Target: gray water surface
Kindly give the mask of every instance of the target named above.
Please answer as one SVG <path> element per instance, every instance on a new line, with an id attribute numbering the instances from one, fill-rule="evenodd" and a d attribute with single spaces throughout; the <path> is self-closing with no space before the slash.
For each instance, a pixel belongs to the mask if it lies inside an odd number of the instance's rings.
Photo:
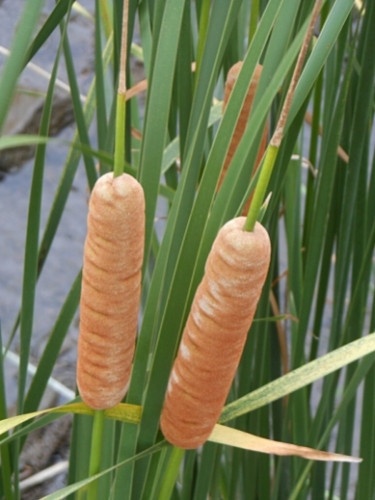
<path id="1" fill-rule="evenodd" d="M 60 225 L 38 284 L 35 300 L 35 311 L 32 329 L 31 362 L 37 363 L 66 296 L 81 266 L 83 242 L 85 238 L 87 206 L 87 184 L 82 163 L 78 169 Z M 19 310 L 21 301 L 27 219 L 34 158 L 23 164 L 14 164 L 13 173 L 5 175 L 0 183 L 0 316 L 3 344 L 7 342 Z M 73 11 L 69 26 L 69 37 L 81 94 L 85 94 L 92 79 L 93 49 L 93 21 Z M 22 97 L 14 102 L 9 114 L 8 127 L 3 133 L 11 133 L 11 128 L 22 128 L 25 117 L 34 114 L 35 104 L 31 98 L 23 98 L 29 94 L 42 102 L 49 80 L 28 67 L 23 71 L 15 91 Z M 44 177 L 39 239 L 42 236 L 64 166 L 68 150 L 68 145 L 53 142 L 47 148 Z M 5 62 L 4 48 L 10 48 L 25 1 L 19 0 L 4 0 L 0 7 L 0 72 Z M 75 378 L 75 353 L 78 322 L 74 320 L 64 345 L 62 356 L 53 375 L 73 390 Z M 60 40 L 56 31 L 31 61 L 46 71 L 51 71 Z M 15 403 L 17 390 L 17 366 L 8 362 L 6 366 L 8 403 L 10 407 Z M 55 6 L 55 1 L 49 0 L 45 2 L 39 28 Z M 73 137 L 73 127 L 63 129 L 57 137 L 68 141 Z M 67 79 L 63 61 L 59 68 L 59 78 L 67 84 Z M 16 353 L 20 350 L 18 333 L 10 349 Z M 86 0 L 79 2 L 92 12 L 94 6 L 92 2 Z"/>

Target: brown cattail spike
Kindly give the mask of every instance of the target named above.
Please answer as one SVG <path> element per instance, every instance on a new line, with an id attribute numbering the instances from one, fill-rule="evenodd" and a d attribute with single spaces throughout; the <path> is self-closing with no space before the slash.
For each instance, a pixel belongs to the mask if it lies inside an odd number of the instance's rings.
<path id="1" fill-rule="evenodd" d="M 99 178 L 94 187 L 89 202 L 87 237 L 85 242 L 80 311 L 80 331 L 78 344 L 77 383 L 81 397 L 86 404 L 99 411 L 114 406 L 122 400 L 128 387 L 135 344 L 141 288 L 141 271 L 143 259 L 145 214 L 145 203 L 142 186 L 131 176 L 125 173 L 115 178 L 111 172 Z"/>
<path id="2" fill-rule="evenodd" d="M 238 217 L 225 224 L 219 231 L 207 260 L 204 276 L 196 292 L 188 319 L 183 334 L 178 354 L 171 373 L 161 418 L 161 428 L 166 439 L 176 446 L 183 448 L 196 448 L 206 441 L 218 419 L 227 396 L 237 368 L 268 270 L 271 250 L 268 234 L 262 225 L 257 223 L 253 232 L 244 232 L 245 217 Z"/>

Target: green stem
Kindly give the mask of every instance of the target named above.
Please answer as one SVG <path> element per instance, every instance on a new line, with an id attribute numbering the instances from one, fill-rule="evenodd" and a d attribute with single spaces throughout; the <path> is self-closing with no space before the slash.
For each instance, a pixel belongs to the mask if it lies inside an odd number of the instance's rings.
<path id="1" fill-rule="evenodd" d="M 270 143 L 266 151 L 265 157 L 256 186 L 254 194 L 247 216 L 244 228 L 244 230 L 251 232 L 254 228 L 256 222 L 258 218 L 265 195 L 273 169 L 279 149 L 279 147 L 271 144 Z"/>
<path id="2" fill-rule="evenodd" d="M 124 170 L 125 146 L 125 133 L 126 111 L 126 94 L 119 91 L 117 95 L 116 108 L 116 118 L 115 139 L 114 162 L 114 177 L 118 176 L 122 174 Z"/>
<path id="3" fill-rule="evenodd" d="M 89 468 L 89 477 L 90 477 L 96 474 L 100 471 L 100 466 L 103 434 L 104 426 L 105 414 L 103 410 L 98 410 L 94 412 L 94 416 L 91 443 L 91 450 Z M 88 500 L 96 500 L 98 497 L 98 482 L 94 481 L 88 486 L 87 497 Z"/>
<path id="4" fill-rule="evenodd" d="M 12 471 L 11 450 L 8 444 L 3 444 L 0 448 L 1 471 L 2 483 L 4 498 L 11 500 L 16 497 L 12 489 Z M 4 367 L 5 355 L 2 344 L 2 340 L 1 323 L 0 325 L 0 372 L 1 376 L 0 383 L 0 419 L 2 420 L 8 418 L 7 409 L 4 376 Z M 10 435 L 7 433 L 2 436 L 4 438 Z"/>
<path id="5" fill-rule="evenodd" d="M 184 456 L 185 450 L 177 447 L 173 447 L 170 453 L 168 464 L 166 468 L 166 473 L 164 477 L 158 497 L 158 500 L 168 500 L 171 498 L 174 486 L 176 482 L 180 469 L 180 465 L 182 460 Z"/>
<path id="6" fill-rule="evenodd" d="M 115 142 L 114 159 L 114 177 L 119 176 L 123 173 L 124 169 L 125 153 L 125 136 L 126 114 L 126 74 L 127 52 L 128 22 L 128 18 L 129 0 L 124 0 L 123 5 L 122 27 L 121 42 L 120 64 L 119 75 L 118 90 L 116 104 Z"/>
<path id="7" fill-rule="evenodd" d="M 262 166 L 252 202 L 250 206 L 244 228 L 247 231 L 253 231 L 256 222 L 262 205 L 267 188 L 284 134 L 284 130 L 289 113 L 296 86 L 300 76 L 307 53 L 308 49 L 313 33 L 314 27 L 320 11 L 322 0 L 316 0 L 310 20 L 298 57 L 293 74 L 274 134 L 267 149 L 264 162 Z"/>

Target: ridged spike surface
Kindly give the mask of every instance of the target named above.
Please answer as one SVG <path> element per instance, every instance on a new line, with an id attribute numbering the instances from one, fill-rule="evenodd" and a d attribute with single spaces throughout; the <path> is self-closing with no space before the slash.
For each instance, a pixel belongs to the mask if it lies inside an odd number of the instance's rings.
<path id="1" fill-rule="evenodd" d="M 244 232 L 245 217 L 239 217 L 226 223 L 218 233 L 207 260 L 203 278 L 197 289 L 182 337 L 181 343 L 170 377 L 161 418 L 161 429 L 166 439 L 176 446 L 183 448 L 196 448 L 206 441 L 218 419 L 226 399 L 236 372 L 267 274 L 270 260 L 271 248 L 268 233 L 262 225 L 257 223 L 253 232 Z"/>
<path id="2" fill-rule="evenodd" d="M 87 234 L 85 242 L 80 309 L 80 330 L 78 342 L 77 383 L 80 395 L 86 404 L 97 410 L 113 407 L 123 399 L 128 387 L 135 346 L 141 289 L 141 274 L 144 246 L 145 208 L 143 189 L 136 179 L 127 174 L 116 177 L 110 172 L 98 178 L 90 197 L 87 224 Z"/>

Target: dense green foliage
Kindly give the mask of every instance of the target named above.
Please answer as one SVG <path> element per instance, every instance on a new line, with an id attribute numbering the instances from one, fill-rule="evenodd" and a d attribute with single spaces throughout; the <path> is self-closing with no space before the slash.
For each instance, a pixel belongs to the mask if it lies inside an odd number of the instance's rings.
<path id="1" fill-rule="evenodd" d="M 362 457 L 363 463 L 334 465 L 257 453 L 207 443 L 202 450 L 179 453 L 164 442 L 159 430 L 159 416 L 172 363 L 195 290 L 201 278 L 209 248 L 221 224 L 238 213 L 255 183 L 249 183 L 248 166 L 253 164 L 263 125 L 268 116 L 274 129 L 314 2 L 310 0 L 158 0 L 129 1 L 128 40 L 132 40 L 135 26 L 139 25 L 140 44 L 128 45 L 130 55 L 143 61 L 147 88 L 146 104 L 136 96 L 127 102 L 124 168 L 142 182 L 146 198 L 146 253 L 144 266 L 143 307 L 131 382 L 126 402 L 144 407 L 140 425 L 105 420 L 101 470 L 115 466 L 100 479 L 98 498 L 166 498 L 169 486 L 173 499 L 240 499 L 333 498 L 374 499 L 375 422 L 374 359 L 373 353 L 323 378 L 323 383 L 306 385 L 291 394 L 277 386 L 262 406 L 251 412 L 251 393 L 286 373 L 375 330 L 374 271 L 375 215 L 374 94 L 375 1 L 325 0 L 309 55 L 296 90 L 283 141 L 267 191 L 272 193 L 262 219 L 269 232 L 273 250 L 271 268 L 230 397 L 231 404 L 244 395 L 250 396 L 228 424 L 259 436 Z M 20 335 L 21 343 L 18 395 L 18 414 L 37 410 L 64 339 L 78 307 L 81 276 L 74 281 L 46 345 L 30 387 L 26 387 L 27 366 L 33 334 L 34 300 L 40 274 L 62 217 L 77 168 L 85 168 L 89 188 L 96 179 L 95 161 L 99 161 L 102 172 L 113 168 L 114 137 L 116 133 L 115 109 L 120 50 L 122 1 L 95 1 L 95 63 L 92 87 L 83 107 L 79 94 L 74 67 L 74 47 L 70 46 L 67 27 L 73 1 L 61 0 L 36 34 L 35 27 L 42 1 L 27 1 L 18 36 L 0 79 L 0 127 L 7 115 L 9 101 L 21 69 L 54 31 L 61 33 L 61 43 L 51 75 L 39 136 L 47 136 L 58 61 L 65 59 L 77 127 L 45 229 L 39 240 L 41 196 L 46 148 L 53 148 L 53 142 L 27 139 L 37 144 L 27 226 L 21 316 L 15 319 L 14 332 L 2 332 L 4 345 L 10 335 Z M 264 68 L 248 126 L 219 193 L 214 190 L 251 73 L 259 60 Z M 91 416 L 74 416 L 69 477 L 71 485 L 88 477 Z M 14 438 L 2 440 L 0 488 L 5 499 L 17 498 L 17 475 L 12 476 L 25 437 L 19 431 Z M 244 60 L 243 70 L 224 114 L 220 113 L 225 73 L 237 60 Z M 159 205 L 166 206 L 164 231 L 156 231 L 155 218 Z M 0 387 L 0 418 L 8 417 L 4 389 Z M 92 146 L 88 127 L 95 121 L 97 147 Z M 127 76 L 128 89 L 134 84 L 129 57 Z M 12 138 L 2 137 L 1 147 L 10 146 Z"/>

